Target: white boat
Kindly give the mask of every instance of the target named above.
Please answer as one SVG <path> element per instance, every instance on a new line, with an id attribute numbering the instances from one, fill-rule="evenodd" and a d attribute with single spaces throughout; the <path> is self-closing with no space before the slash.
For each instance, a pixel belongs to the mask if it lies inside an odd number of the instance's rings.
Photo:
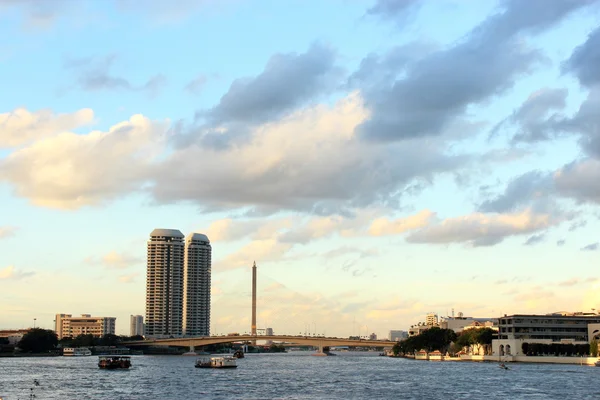
<path id="1" fill-rule="evenodd" d="M 83 347 L 77 348 L 73 348 L 67 347 L 63 349 L 63 355 L 66 356 L 91 356 L 92 352 L 87 348 Z"/>
<path id="2" fill-rule="evenodd" d="M 235 357 L 227 356 L 222 357 L 217 357 L 203 358 L 197 359 L 195 366 L 197 368 L 236 368 L 237 366 Z"/>

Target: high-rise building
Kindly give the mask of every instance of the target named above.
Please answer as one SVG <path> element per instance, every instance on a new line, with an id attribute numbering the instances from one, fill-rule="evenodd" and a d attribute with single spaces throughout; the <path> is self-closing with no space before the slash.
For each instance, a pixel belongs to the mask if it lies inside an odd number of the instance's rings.
<path id="1" fill-rule="evenodd" d="M 438 324 L 438 315 L 434 313 L 428 313 L 426 316 L 426 325 L 429 326 L 437 326 Z"/>
<path id="2" fill-rule="evenodd" d="M 144 331 L 143 316 L 141 315 L 130 315 L 130 336 L 142 336 L 144 335 Z"/>
<path id="3" fill-rule="evenodd" d="M 183 305 L 184 240 L 184 236 L 179 230 L 169 229 L 156 229 L 151 232 L 147 245 L 147 261 L 145 335 L 150 337 L 173 336 L 180 336 L 183 332 Z"/>
<path id="4" fill-rule="evenodd" d="M 184 279 L 183 316 L 183 330 L 185 335 L 190 336 L 210 336 L 211 286 L 211 247 L 209 239 L 206 235 L 198 233 L 193 233 L 188 235 L 185 241 Z"/>
<path id="5" fill-rule="evenodd" d="M 408 338 L 408 332 L 403 330 L 390 330 L 389 332 L 388 339 L 391 341 L 399 341 Z"/>
<path id="6" fill-rule="evenodd" d="M 96 337 L 101 337 L 106 334 L 115 334 L 115 317 L 93 317 L 89 314 L 83 314 L 79 317 L 74 317 L 70 314 L 56 314 L 55 325 L 55 332 L 59 340 L 65 337 L 76 337 L 80 335 L 90 334 Z"/>

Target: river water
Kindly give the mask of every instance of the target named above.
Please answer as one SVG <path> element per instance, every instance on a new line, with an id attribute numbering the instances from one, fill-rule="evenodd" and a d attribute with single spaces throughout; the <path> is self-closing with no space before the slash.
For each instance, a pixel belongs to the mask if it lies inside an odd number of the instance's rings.
<path id="1" fill-rule="evenodd" d="M 194 369 L 195 356 L 133 356 L 131 370 L 99 370 L 96 357 L 12 358 L 0 358 L 0 399 L 29 399 L 32 392 L 37 399 L 302 399 L 537 399 L 600 399 L 600 368 L 572 365 L 530 364 L 510 364 L 510 371 L 502 370 L 494 363 L 454 362 L 433 362 L 381 357 L 374 353 L 352 352 L 339 353 L 337 357 L 314 357 L 308 352 L 292 352 L 285 354 L 248 355 L 238 361 L 238 369 Z M 33 385 L 35 379 L 40 386 Z"/>

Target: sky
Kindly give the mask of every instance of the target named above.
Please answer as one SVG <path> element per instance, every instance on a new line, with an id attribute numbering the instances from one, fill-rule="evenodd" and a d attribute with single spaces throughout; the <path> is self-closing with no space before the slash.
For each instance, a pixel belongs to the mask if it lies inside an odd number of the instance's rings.
<path id="1" fill-rule="evenodd" d="M 600 310 L 600 23 L 600 0 L 345 0 L 309 1 L 225 0 L 84 0 L 0 0 L 0 328 L 52 327 L 55 313 L 117 316 L 117 334 L 128 334 L 130 314 L 144 314 L 146 241 L 155 227 L 208 234 L 212 245 L 212 334 L 250 331 L 251 263 L 258 264 L 258 328 L 272 327 L 276 334 L 380 335 L 421 322 L 428 312 L 493 318 L 505 314 Z"/>

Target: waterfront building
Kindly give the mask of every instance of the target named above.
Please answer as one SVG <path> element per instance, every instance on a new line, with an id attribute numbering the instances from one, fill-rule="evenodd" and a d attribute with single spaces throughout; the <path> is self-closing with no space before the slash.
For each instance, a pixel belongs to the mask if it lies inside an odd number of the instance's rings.
<path id="1" fill-rule="evenodd" d="M 405 339 L 408 338 L 408 332 L 403 330 L 389 330 L 388 340 L 393 341 L 400 341 Z"/>
<path id="2" fill-rule="evenodd" d="M 377 340 L 377 334 L 375 333 L 371 333 L 368 338 L 370 339 L 368 340 Z"/>
<path id="3" fill-rule="evenodd" d="M 156 229 L 151 232 L 147 245 L 147 259 L 145 335 L 149 337 L 159 337 L 180 336 L 183 332 L 184 253 L 184 236 L 179 230 L 171 229 Z"/>
<path id="4" fill-rule="evenodd" d="M 70 314 L 56 314 L 55 323 L 55 332 L 59 340 L 65 337 L 75 337 L 82 335 L 90 334 L 95 337 L 101 337 L 107 334 L 115 334 L 115 327 L 116 317 L 94 317 L 89 314 L 83 314 L 79 317 L 74 317 Z"/>
<path id="5" fill-rule="evenodd" d="M 2 338 L 7 340 L 9 345 L 16 345 L 23 337 L 26 333 L 30 331 L 29 327 L 28 329 L 3 330 L 0 330 L 0 338 Z"/>
<path id="6" fill-rule="evenodd" d="M 130 336 L 143 336 L 144 334 L 144 329 L 143 316 L 141 315 L 130 315 Z"/>
<path id="7" fill-rule="evenodd" d="M 440 327 L 444 329 L 450 329 L 457 333 L 461 332 L 465 329 L 471 329 L 481 327 L 489 327 L 493 329 L 497 330 L 498 322 L 498 318 L 478 317 L 477 318 L 471 317 L 464 317 L 460 312 L 458 317 L 449 317 L 443 318 L 440 323 Z"/>
<path id="8" fill-rule="evenodd" d="M 188 235 L 185 241 L 185 247 L 183 281 L 183 333 L 187 336 L 210 336 L 211 294 L 211 264 L 212 250 L 209 239 L 206 235 L 199 233 L 193 233 Z"/>
<path id="9" fill-rule="evenodd" d="M 499 340 L 494 340 L 492 345 L 494 354 L 505 355 L 522 355 L 522 343 L 536 343 L 547 344 L 558 343 L 585 344 L 590 342 L 594 337 L 589 334 L 594 332 L 594 327 L 600 327 L 600 314 L 580 313 L 555 312 L 550 314 L 540 315 L 516 314 L 499 318 Z"/>

